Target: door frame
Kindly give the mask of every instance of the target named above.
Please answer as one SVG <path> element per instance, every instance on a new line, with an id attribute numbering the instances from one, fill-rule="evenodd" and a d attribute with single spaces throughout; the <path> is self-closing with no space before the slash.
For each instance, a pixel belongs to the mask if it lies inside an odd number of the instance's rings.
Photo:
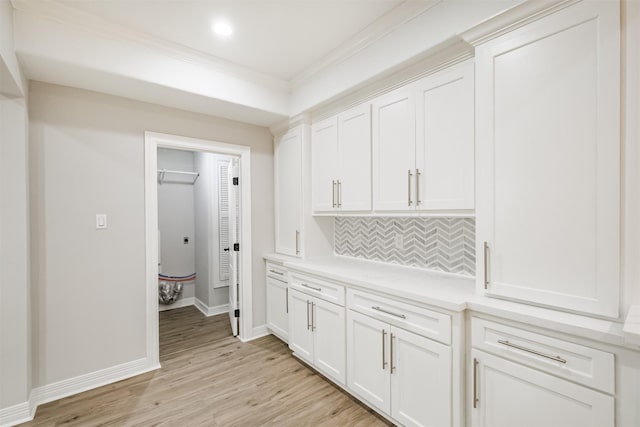
<path id="1" fill-rule="evenodd" d="M 250 147 L 214 141 L 146 131 L 145 136 L 145 223 L 146 307 L 147 313 L 146 338 L 147 355 L 149 362 L 159 364 L 159 326 L 158 303 L 158 219 L 157 148 L 166 148 L 236 156 L 240 158 L 240 167 L 239 176 L 242 183 L 240 199 L 240 243 L 241 247 L 240 256 L 241 267 L 240 276 L 239 297 L 241 305 L 239 339 L 245 341 L 252 338 L 252 294 L 251 195 L 251 153 Z"/>

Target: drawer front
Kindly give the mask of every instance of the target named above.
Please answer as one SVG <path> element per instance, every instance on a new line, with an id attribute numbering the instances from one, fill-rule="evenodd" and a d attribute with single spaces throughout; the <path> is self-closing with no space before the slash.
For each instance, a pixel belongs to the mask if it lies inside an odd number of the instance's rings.
<path id="1" fill-rule="evenodd" d="M 267 276 L 286 283 L 288 282 L 287 269 L 281 265 L 274 263 L 270 262 L 266 262 L 266 272 Z"/>
<path id="2" fill-rule="evenodd" d="M 353 310 L 431 339 L 450 345 L 451 341 L 451 319 L 449 315 L 433 311 L 362 291 L 351 289 L 347 289 L 347 304 L 349 309 Z"/>
<path id="3" fill-rule="evenodd" d="M 501 356 L 575 382 L 612 394 L 615 390 L 615 374 L 614 355 L 610 353 L 539 334 L 488 320 L 473 317 L 471 321 L 472 339 L 472 347 Z"/>
<path id="4" fill-rule="evenodd" d="M 332 281 L 305 274 L 294 272 L 290 272 L 289 275 L 290 281 L 289 283 L 291 287 L 309 295 L 314 296 L 329 302 L 343 306 L 345 305 L 345 287 Z"/>

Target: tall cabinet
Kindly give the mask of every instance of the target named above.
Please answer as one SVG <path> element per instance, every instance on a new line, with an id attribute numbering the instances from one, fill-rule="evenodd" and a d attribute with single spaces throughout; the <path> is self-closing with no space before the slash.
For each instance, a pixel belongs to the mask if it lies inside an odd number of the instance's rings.
<path id="1" fill-rule="evenodd" d="M 477 224 L 477 284 L 479 292 L 574 311 L 612 317 L 618 317 L 620 268 L 620 12 L 618 2 L 580 2 L 480 45 L 476 50 L 477 183 L 478 187 Z"/>

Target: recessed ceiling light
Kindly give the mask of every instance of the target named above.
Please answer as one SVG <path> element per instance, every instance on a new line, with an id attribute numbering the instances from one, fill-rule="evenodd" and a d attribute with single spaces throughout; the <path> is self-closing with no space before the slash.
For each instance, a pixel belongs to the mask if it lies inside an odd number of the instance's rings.
<path id="1" fill-rule="evenodd" d="M 233 32 L 233 30 L 230 24 L 226 22 L 222 21 L 219 21 L 214 23 L 212 28 L 213 28 L 214 33 L 220 36 L 225 37 L 229 37 Z"/>

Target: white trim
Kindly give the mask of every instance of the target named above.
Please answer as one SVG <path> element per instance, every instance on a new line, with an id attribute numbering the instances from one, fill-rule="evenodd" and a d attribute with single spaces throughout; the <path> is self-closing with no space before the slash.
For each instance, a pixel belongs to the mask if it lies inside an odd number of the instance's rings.
<path id="1" fill-rule="evenodd" d="M 160 365 L 156 363 L 149 363 L 148 358 L 143 358 L 75 377 L 50 384 L 33 389 L 31 399 L 36 405 L 40 405 L 96 388 L 148 372 L 154 370 L 159 369 Z"/>
<path id="2" fill-rule="evenodd" d="M 229 309 L 229 304 L 225 304 L 211 307 L 209 307 L 200 300 L 196 298 L 194 304 L 197 309 L 203 314 L 208 317 L 217 315 L 227 313 Z"/>
<path id="3" fill-rule="evenodd" d="M 245 343 L 268 335 L 271 335 L 271 331 L 268 328 L 266 324 L 252 328 L 252 333 L 250 337 L 251 338 L 246 339 L 244 338 L 240 338 L 241 341 Z"/>
<path id="4" fill-rule="evenodd" d="M 35 411 L 35 407 L 32 403 L 32 398 L 29 401 L 25 402 L 1 409 L 0 410 L 0 427 L 11 426 L 17 425 L 26 422 L 31 421 L 34 417 Z"/>
<path id="5" fill-rule="evenodd" d="M 158 304 L 158 311 L 163 312 L 161 311 L 166 311 L 170 310 L 184 307 L 188 306 L 195 305 L 195 302 L 196 298 L 194 297 L 188 297 L 186 298 L 182 298 L 175 302 L 175 303 L 168 305 Z"/>
<path id="6" fill-rule="evenodd" d="M 157 197 L 157 148 L 169 148 L 229 155 L 240 157 L 241 207 L 241 275 L 240 296 L 241 312 L 239 338 L 242 340 L 253 336 L 252 319 L 252 264 L 251 193 L 251 147 L 153 132 L 146 131 L 145 136 L 145 202 L 147 289 L 147 357 L 153 360 L 158 360 L 159 352 L 158 336 L 157 263 L 158 258 L 157 247 L 157 214 L 158 210 Z"/>

